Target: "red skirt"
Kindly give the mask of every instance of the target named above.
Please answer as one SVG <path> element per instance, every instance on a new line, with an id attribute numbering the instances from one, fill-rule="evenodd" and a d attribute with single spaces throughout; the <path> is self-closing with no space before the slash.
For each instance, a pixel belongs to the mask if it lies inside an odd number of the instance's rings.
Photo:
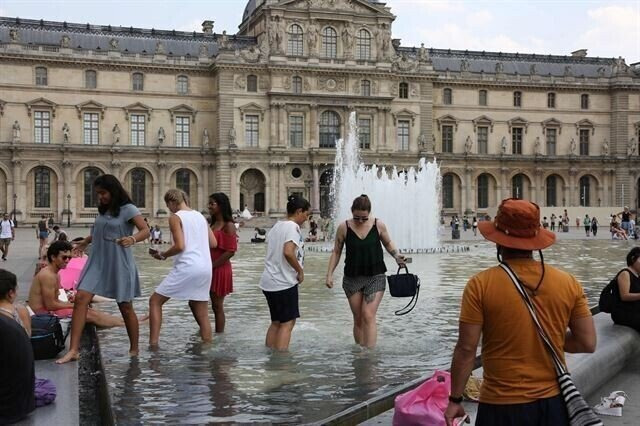
<path id="1" fill-rule="evenodd" d="M 230 261 L 228 261 L 223 264 L 213 269 L 212 280 L 210 291 L 210 293 L 214 294 L 219 297 L 224 297 L 233 291 L 233 285 L 232 266 Z M 214 234 L 218 242 L 218 247 L 210 251 L 212 260 L 213 262 L 227 251 L 236 252 L 237 250 L 237 238 L 235 234 L 227 234 L 221 230 L 216 230 Z"/>

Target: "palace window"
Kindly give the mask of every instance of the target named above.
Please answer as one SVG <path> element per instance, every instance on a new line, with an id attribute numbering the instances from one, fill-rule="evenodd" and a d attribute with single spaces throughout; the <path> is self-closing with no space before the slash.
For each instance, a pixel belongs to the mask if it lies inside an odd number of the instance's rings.
<path id="1" fill-rule="evenodd" d="M 453 153 L 453 126 L 447 125 L 443 125 L 441 130 L 442 134 L 442 153 Z"/>
<path id="2" fill-rule="evenodd" d="M 256 75 L 248 75 L 247 78 L 247 92 L 257 92 L 258 86 L 258 80 Z"/>
<path id="3" fill-rule="evenodd" d="M 398 120 L 397 129 L 397 133 L 398 151 L 409 151 L 410 124 L 410 120 Z"/>
<path id="4" fill-rule="evenodd" d="M 177 83 L 176 81 L 177 87 L 177 93 L 182 95 L 186 95 L 188 92 L 188 77 L 186 76 L 182 76 L 182 75 L 177 77 Z"/>
<path id="5" fill-rule="evenodd" d="M 259 115 L 245 115 L 245 142 L 246 146 L 253 147 L 259 147 Z"/>
<path id="6" fill-rule="evenodd" d="M 93 70 L 89 70 L 85 71 L 85 88 L 90 89 L 96 89 L 97 87 L 97 72 Z"/>
<path id="7" fill-rule="evenodd" d="M 366 29 L 362 29 L 358 31 L 356 45 L 357 59 L 362 60 L 370 60 L 371 56 L 371 35 Z"/>
<path id="8" fill-rule="evenodd" d="M 176 127 L 176 147 L 189 147 L 190 143 L 190 117 L 175 117 Z"/>
<path id="9" fill-rule="evenodd" d="M 83 187 L 84 202 L 83 204 L 84 208 L 94 208 L 98 206 L 98 202 L 96 192 L 94 186 L 94 182 L 98 176 L 102 175 L 99 169 L 93 168 L 86 168 L 83 173 Z"/>
<path id="10" fill-rule="evenodd" d="M 587 94 L 582 94 L 581 97 L 581 109 L 589 109 L 589 95 Z"/>
<path id="11" fill-rule="evenodd" d="M 360 144 L 360 149 L 370 149 L 371 139 L 371 118 L 358 118 L 358 137 Z"/>
<path id="12" fill-rule="evenodd" d="M 556 108 L 556 94 L 554 93 L 548 93 L 547 96 L 547 107 L 550 108 Z"/>
<path id="13" fill-rule="evenodd" d="M 519 175 L 515 175 L 512 179 L 512 197 L 518 199 L 522 199 L 524 195 L 524 178 L 522 174 L 517 174 Z"/>
<path id="14" fill-rule="evenodd" d="M 35 184 L 34 193 L 35 197 L 34 202 L 34 208 L 50 208 L 51 175 L 49 169 L 45 167 L 38 167 L 34 169 L 34 186 Z"/>
<path id="15" fill-rule="evenodd" d="M 142 208 L 146 208 L 146 172 L 142 169 L 136 168 L 131 171 L 131 197 L 133 204 L 137 207 Z"/>
<path id="16" fill-rule="evenodd" d="M 362 80 L 361 83 L 361 95 L 364 96 L 371 96 L 371 82 L 368 80 Z"/>
<path id="17" fill-rule="evenodd" d="M 50 144 L 50 112 L 46 111 L 34 111 L 34 143 Z"/>
<path id="18" fill-rule="evenodd" d="M 442 208 L 454 208 L 454 179 L 452 174 L 448 174 L 442 177 Z"/>
<path id="19" fill-rule="evenodd" d="M 289 130 L 290 146 L 294 148 L 303 148 L 303 134 L 304 120 L 303 116 L 299 115 L 293 115 L 289 117 Z"/>
<path id="20" fill-rule="evenodd" d="M 288 36 L 288 56 L 303 56 L 304 52 L 304 36 L 302 28 L 298 24 L 294 24 L 290 26 Z"/>
<path id="21" fill-rule="evenodd" d="M 579 147 L 580 155 L 583 156 L 588 156 L 589 154 L 589 138 L 590 130 L 588 129 L 580 129 L 579 134 Z"/>
<path id="22" fill-rule="evenodd" d="M 337 58 L 337 33 L 334 29 L 330 27 L 325 27 L 322 32 L 322 52 L 324 57 L 329 58 Z"/>
<path id="23" fill-rule="evenodd" d="M 515 154 L 522 154 L 523 134 L 523 128 L 519 127 L 516 127 L 512 128 L 512 153 Z"/>
<path id="24" fill-rule="evenodd" d="M 546 178 L 546 206 L 554 207 L 558 205 L 557 202 L 557 180 L 556 176 L 552 175 Z"/>
<path id="25" fill-rule="evenodd" d="M 35 79 L 36 85 L 41 86 L 47 86 L 48 84 L 48 72 L 47 68 L 43 67 L 36 67 L 35 72 Z"/>
<path id="26" fill-rule="evenodd" d="M 335 111 L 325 111 L 320 115 L 319 130 L 319 144 L 320 148 L 335 148 L 336 140 L 340 139 L 340 117 Z"/>
<path id="27" fill-rule="evenodd" d="M 83 113 L 83 130 L 84 144 L 91 145 L 97 145 L 99 142 L 99 113 Z"/>
<path id="28" fill-rule="evenodd" d="M 176 188 L 183 191 L 188 195 L 190 195 L 191 172 L 187 169 L 181 169 L 176 172 Z"/>
<path id="29" fill-rule="evenodd" d="M 485 174 L 481 174 L 477 179 L 477 208 L 488 208 L 489 204 L 489 177 Z"/>
<path id="30" fill-rule="evenodd" d="M 294 94 L 301 94 L 302 92 L 302 87 L 303 85 L 302 78 L 298 76 L 294 76 L 293 78 L 292 76 L 292 90 Z"/>
<path id="31" fill-rule="evenodd" d="M 516 107 L 521 107 L 522 105 L 522 92 L 518 91 L 514 91 L 516 92 L 513 92 L 513 106 Z"/>
<path id="32" fill-rule="evenodd" d="M 546 143 L 547 155 L 550 156 L 555 156 L 556 154 L 557 131 L 557 129 L 553 129 L 550 128 L 546 129 Z"/>
<path id="33" fill-rule="evenodd" d="M 580 206 L 587 207 L 591 206 L 590 199 L 590 185 L 591 187 L 589 176 L 584 176 L 579 179 L 580 201 Z"/>
<path id="34" fill-rule="evenodd" d="M 141 114 L 133 114 L 130 116 L 131 130 L 131 145 L 136 146 L 145 146 L 145 136 L 146 116 Z"/>
<path id="35" fill-rule="evenodd" d="M 135 91 L 143 91 L 144 87 L 144 75 L 141 73 L 134 73 L 132 76 L 132 90 Z"/>
<path id="36" fill-rule="evenodd" d="M 482 106 L 487 106 L 487 90 L 480 90 L 479 93 L 479 105 Z"/>
<path id="37" fill-rule="evenodd" d="M 402 83 L 399 83 L 399 98 L 404 99 L 408 99 L 409 97 L 409 87 L 408 83 L 404 82 L 400 82 Z"/>
<path id="38" fill-rule="evenodd" d="M 488 154 L 488 132 L 489 128 L 483 126 L 477 128 L 477 144 L 478 154 Z"/>
<path id="39" fill-rule="evenodd" d="M 446 105 L 451 105 L 452 103 L 452 89 L 448 88 L 444 88 L 446 89 L 443 89 L 443 104 Z"/>

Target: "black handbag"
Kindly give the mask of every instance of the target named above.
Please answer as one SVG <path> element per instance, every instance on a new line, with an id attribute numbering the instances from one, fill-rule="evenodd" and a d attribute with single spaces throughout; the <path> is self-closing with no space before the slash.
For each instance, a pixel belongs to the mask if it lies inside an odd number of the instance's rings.
<path id="1" fill-rule="evenodd" d="M 410 274 L 406 265 L 399 267 L 397 272 L 395 275 L 391 275 L 387 277 L 390 293 L 392 297 L 412 297 L 411 301 L 403 308 L 395 312 L 395 315 L 404 315 L 412 311 L 416 305 L 418 300 L 420 285 L 420 280 L 418 276 L 414 274 Z M 403 268 L 406 273 L 399 273 Z"/>
<path id="2" fill-rule="evenodd" d="M 55 358 L 65 347 L 65 343 L 66 337 L 63 333 L 61 324 L 59 318 L 53 315 L 47 314 L 38 314 L 31 317 L 32 329 L 31 342 L 35 360 L 50 359 Z"/>

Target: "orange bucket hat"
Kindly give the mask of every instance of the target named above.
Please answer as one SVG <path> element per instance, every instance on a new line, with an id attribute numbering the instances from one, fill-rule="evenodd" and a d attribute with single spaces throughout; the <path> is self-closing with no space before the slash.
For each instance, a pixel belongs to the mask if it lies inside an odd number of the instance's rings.
<path id="1" fill-rule="evenodd" d="M 538 205 L 529 201 L 510 198 L 503 200 L 499 207 L 494 221 L 482 221 L 478 223 L 478 229 L 486 239 L 504 247 L 523 250 L 540 250 L 549 247 L 554 243 L 556 238 L 555 233 L 542 228 L 540 222 L 540 209 Z"/>

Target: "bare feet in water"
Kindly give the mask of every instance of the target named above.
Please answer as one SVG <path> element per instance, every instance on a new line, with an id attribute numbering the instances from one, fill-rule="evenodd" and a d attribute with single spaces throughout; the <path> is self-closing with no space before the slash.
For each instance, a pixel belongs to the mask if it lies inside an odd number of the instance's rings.
<path id="1" fill-rule="evenodd" d="M 56 364 L 64 364 L 69 362 L 78 360 L 79 356 L 78 352 L 74 351 L 70 351 L 61 358 L 57 360 L 56 359 Z"/>

